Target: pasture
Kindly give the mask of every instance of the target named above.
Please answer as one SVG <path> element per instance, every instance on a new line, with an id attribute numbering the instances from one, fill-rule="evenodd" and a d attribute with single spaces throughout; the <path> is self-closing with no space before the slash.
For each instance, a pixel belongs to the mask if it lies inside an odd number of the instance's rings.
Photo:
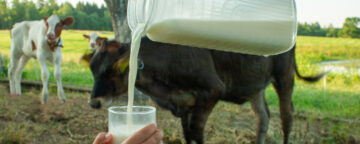
<path id="1" fill-rule="evenodd" d="M 0 143 L 90 143 L 98 132 L 107 130 L 107 114 L 105 109 L 93 111 L 87 103 L 88 93 L 65 92 L 68 100 L 64 105 L 57 99 L 55 87 L 50 90 L 50 102 L 45 105 L 40 105 L 40 88 L 26 88 L 22 97 L 9 97 L 9 88 L 4 84 L 0 84 Z M 354 62 L 350 64 L 348 72 L 336 73 L 336 71 L 330 72 L 326 79 L 312 84 L 296 80 L 293 96 L 293 100 L 295 108 L 295 120 L 291 138 L 292 143 L 345 143 L 352 138 L 360 140 L 360 62 Z M 297 40 L 296 58 L 300 73 L 304 75 L 313 75 L 324 70 L 318 63 L 325 61 L 346 60 L 360 59 L 360 39 L 309 37 L 299 36 Z M 248 104 L 240 106 L 222 102 L 217 105 L 208 122 L 205 135 L 207 143 L 252 143 L 255 139 L 255 118 Z M 62 73 L 63 83 L 88 87 L 92 87 L 93 79 L 91 73 L 87 65 L 79 60 L 82 54 L 89 50 L 88 41 L 81 36 L 90 32 L 68 30 L 61 33 L 64 41 Z M 280 125 L 278 107 L 278 99 L 273 89 L 270 85 L 266 92 L 266 98 L 271 110 L 271 120 L 266 143 L 281 143 L 282 136 Z M 181 127 L 179 119 L 175 118 L 167 111 L 160 109 L 157 114 L 159 126 L 166 134 L 165 142 L 176 143 L 182 141 Z M 30 60 L 23 74 L 23 79 L 40 81 L 40 70 L 38 62 L 34 60 Z M 0 33 L 0 54 L 4 56 L 5 66 L 8 62 L 10 42 L 9 31 L 3 29 Z M 52 73 L 54 67 L 50 66 L 49 69 L 51 73 L 50 82 L 55 82 Z M 108 37 L 112 36 L 111 31 L 99 34 Z M 1 73 L 1 79 L 7 78 L 6 73 Z M 124 101 L 116 103 L 124 105 Z"/>

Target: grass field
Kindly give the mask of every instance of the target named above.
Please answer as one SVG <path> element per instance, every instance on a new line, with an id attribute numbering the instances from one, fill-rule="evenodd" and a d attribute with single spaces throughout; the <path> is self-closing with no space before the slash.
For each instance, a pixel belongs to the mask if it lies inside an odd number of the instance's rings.
<path id="1" fill-rule="evenodd" d="M 352 121 L 360 121 L 360 75 L 355 71 L 359 69 L 354 69 L 355 73 L 330 73 L 326 78 L 326 89 L 323 80 L 313 84 L 306 83 L 300 80 L 296 80 L 293 98 L 295 109 L 297 114 L 305 115 L 310 119 L 324 118 L 325 119 L 344 119 Z M 306 75 L 313 75 L 323 70 L 317 63 L 325 61 L 336 60 L 360 59 L 360 39 L 332 38 L 298 36 L 297 40 L 296 59 L 301 74 Z M 85 86 L 92 86 L 93 80 L 90 71 L 86 64 L 82 64 L 79 60 L 82 54 L 88 51 L 88 41 L 81 36 L 90 31 L 73 31 L 71 30 L 62 32 L 62 38 L 64 39 L 62 75 L 63 83 L 68 84 L 73 84 Z M 24 71 L 23 78 L 33 80 L 40 80 L 40 69 L 37 61 L 31 60 Z M 4 56 L 6 64 L 8 60 L 10 42 L 9 31 L 4 30 L 0 32 L 0 54 Z M 272 110 L 278 114 L 278 100 L 276 94 L 271 86 L 266 90 L 266 98 Z M 360 124 L 335 124 L 339 127 L 331 130 L 334 135 L 342 135 L 346 136 L 353 135 L 343 128 L 345 127 L 355 127 L 356 131 L 360 129 Z M 359 68 L 360 63 L 352 63 L 350 67 Z M 225 108 L 227 114 L 231 114 L 231 108 Z M 103 35 L 104 36 L 111 37 L 112 34 L 110 32 Z M 359 133 L 354 133 L 355 137 L 360 138 Z M 52 75 L 49 81 L 55 82 Z M 53 71 L 53 67 L 49 66 L 50 71 Z M 0 96 L 0 102 L 2 102 L 3 97 Z M 224 102 L 219 105 L 223 107 Z M 247 103 L 244 107 L 249 107 Z M 333 123 L 327 123 L 328 126 Z M 235 107 L 233 104 L 229 106 Z M 1 77 L 6 79 L 6 76 Z"/>
<path id="2" fill-rule="evenodd" d="M 2 100 L 0 107 L 0 144 L 17 144 L 21 143 L 32 144 L 54 143 L 61 144 L 77 143 L 84 144 L 90 144 L 98 132 L 107 131 L 107 113 L 106 109 L 96 110 L 92 109 L 87 103 L 87 94 L 72 92 L 67 92 L 68 96 L 68 100 L 64 105 L 58 100 L 54 90 L 50 96 L 47 104 L 41 105 L 39 99 L 39 92 L 36 88 L 24 89 L 24 94 L 20 97 L 11 97 L 7 90 L 7 86 L 0 84 L 0 96 Z M 220 102 L 214 109 L 208 120 L 205 130 L 205 139 L 207 144 L 246 144 L 255 142 L 256 134 L 255 135 L 256 127 L 255 117 L 249 106 L 242 106 Z M 301 117 L 296 116 L 293 124 L 293 128 L 290 139 L 292 144 L 344 144 L 352 138 L 359 138 L 360 132 L 359 122 L 336 122 L 326 119 L 321 120 Z M 169 111 L 157 107 L 157 123 L 159 128 L 163 130 L 165 134 L 164 143 L 175 144 L 184 143 L 181 129 L 180 119 L 173 117 Z M 266 140 L 266 144 L 279 144 L 282 140 L 282 135 L 279 116 L 277 109 L 271 109 L 271 119 Z M 156 106 L 151 102 L 141 101 L 142 105 L 151 105 Z M 125 105 L 126 101 L 117 101 L 115 105 Z"/>

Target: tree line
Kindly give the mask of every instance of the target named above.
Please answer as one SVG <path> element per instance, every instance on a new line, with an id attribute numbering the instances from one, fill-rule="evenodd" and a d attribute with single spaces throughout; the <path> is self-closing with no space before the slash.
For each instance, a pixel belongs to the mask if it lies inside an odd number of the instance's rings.
<path id="1" fill-rule="evenodd" d="M 78 2 L 75 7 L 68 2 L 59 5 L 56 0 L 39 0 L 36 2 L 29 0 L 14 0 L 10 3 L 8 3 L 8 0 L 0 0 L 0 29 L 10 29 L 15 23 L 27 20 L 39 20 L 44 17 L 48 17 L 53 14 L 57 14 L 59 17 L 63 18 L 67 16 L 73 16 L 75 20 L 72 26 L 66 28 L 71 29 L 96 30 L 112 30 L 112 26 L 111 19 L 108 9 L 103 5 L 99 7 L 96 3 Z"/>
<path id="2" fill-rule="evenodd" d="M 72 26 L 68 27 L 68 29 L 96 30 L 108 30 L 112 31 L 111 17 L 107 8 L 103 5 L 99 7 L 99 6 L 94 3 L 82 2 L 78 2 L 75 7 L 71 4 L 67 2 L 59 5 L 56 0 L 39 0 L 35 3 L 30 0 L 14 0 L 10 3 L 8 3 L 8 0 L 0 0 L 0 29 L 10 29 L 14 23 L 26 20 L 38 20 L 44 17 L 47 17 L 53 14 L 57 14 L 61 17 L 72 16 L 76 19 Z M 346 18 L 342 28 L 336 28 L 331 25 L 327 27 L 322 27 L 318 22 L 314 23 L 298 23 L 298 35 L 313 36 L 337 37 L 360 38 L 360 17 L 350 17 Z"/>
<path id="3" fill-rule="evenodd" d="M 360 17 L 347 17 L 344 22 L 342 28 L 335 28 L 331 25 L 328 27 L 326 27 L 322 28 L 318 22 L 312 23 L 299 23 L 298 26 L 298 35 L 313 36 L 333 37 L 337 37 L 356 38 L 360 38 Z"/>

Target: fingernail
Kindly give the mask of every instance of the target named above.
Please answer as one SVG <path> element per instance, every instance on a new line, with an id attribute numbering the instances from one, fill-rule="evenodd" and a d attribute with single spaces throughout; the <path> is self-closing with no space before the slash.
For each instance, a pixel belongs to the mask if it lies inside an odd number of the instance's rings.
<path id="1" fill-rule="evenodd" d="M 105 136 L 105 141 L 110 141 L 112 137 L 113 136 L 109 133 L 108 132 Z"/>
<path id="2" fill-rule="evenodd" d="M 155 123 L 154 124 L 154 125 L 157 129 L 157 124 Z"/>

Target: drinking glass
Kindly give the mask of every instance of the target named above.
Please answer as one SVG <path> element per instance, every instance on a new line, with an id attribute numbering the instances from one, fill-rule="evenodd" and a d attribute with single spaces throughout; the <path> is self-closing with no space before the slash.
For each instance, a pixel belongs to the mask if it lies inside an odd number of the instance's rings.
<path id="1" fill-rule="evenodd" d="M 108 107 L 109 119 L 109 132 L 112 134 L 114 139 L 113 144 L 120 144 L 127 138 L 144 127 L 152 123 L 156 123 L 156 108 L 151 106 L 131 106 L 132 110 L 129 112 L 128 110 L 129 106 L 113 106 L 109 108 Z"/>

